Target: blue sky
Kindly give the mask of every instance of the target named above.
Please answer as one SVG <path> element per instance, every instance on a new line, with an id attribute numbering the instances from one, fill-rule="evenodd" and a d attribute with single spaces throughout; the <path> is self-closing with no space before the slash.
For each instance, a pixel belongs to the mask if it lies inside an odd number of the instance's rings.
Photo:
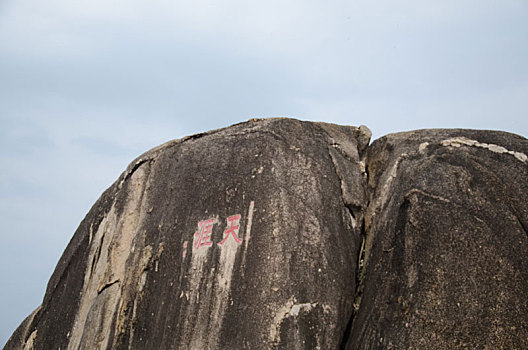
<path id="1" fill-rule="evenodd" d="M 0 4 L 0 270 L 0 346 L 4 343 L 22 319 L 40 304 L 48 278 L 75 229 L 94 202 L 134 157 L 164 141 L 258 117 L 284 116 L 352 125 L 367 124 L 376 138 L 387 133 L 421 128 L 454 127 L 507 130 L 528 137 L 528 1 L 387 1 L 224 1 L 54 0 L 3 0 Z"/>

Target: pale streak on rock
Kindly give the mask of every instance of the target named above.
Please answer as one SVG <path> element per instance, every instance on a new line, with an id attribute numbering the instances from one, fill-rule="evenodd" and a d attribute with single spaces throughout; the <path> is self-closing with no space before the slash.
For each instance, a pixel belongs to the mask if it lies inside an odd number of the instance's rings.
<path id="1" fill-rule="evenodd" d="M 415 188 L 414 188 L 405 194 L 405 198 L 409 199 L 412 195 L 419 194 L 428 197 L 447 203 L 451 203 L 452 202 L 448 199 L 443 197 L 428 193 L 422 190 Z"/>
<path id="2" fill-rule="evenodd" d="M 424 153 L 422 152 L 429 146 L 429 142 L 424 142 L 420 144 L 418 150 L 420 153 Z"/>
<path id="3" fill-rule="evenodd" d="M 138 289 L 139 292 L 143 291 L 143 289 L 145 285 L 147 277 L 147 272 L 146 267 L 151 259 L 152 259 L 153 251 L 152 246 L 148 245 L 144 248 L 144 249 L 142 257 L 141 256 L 140 268 L 139 270 L 141 274 L 141 276 L 139 280 Z"/>
<path id="4" fill-rule="evenodd" d="M 208 334 L 210 344 L 219 344 L 219 332 L 222 328 L 222 326 L 226 309 L 230 300 L 231 284 L 233 276 L 233 270 L 239 246 L 234 239 L 230 238 L 221 246 L 217 246 L 220 248 L 220 255 L 216 277 L 216 290 L 210 315 L 210 322 L 212 326 Z"/>
<path id="5" fill-rule="evenodd" d="M 140 219 L 142 204 L 141 200 L 146 176 L 145 170 L 140 167 L 130 176 L 130 189 L 123 215 L 117 217 L 115 202 L 93 236 L 92 240 L 83 289 L 84 293 L 81 299 L 78 312 L 68 346 L 68 350 L 75 350 L 83 348 L 106 348 L 112 328 L 112 320 L 114 315 L 118 310 L 122 292 L 121 282 L 115 281 L 125 281 L 127 270 L 126 262 L 131 252 L 133 242 Z"/>
<path id="6" fill-rule="evenodd" d="M 292 299 L 288 300 L 286 304 L 282 306 L 276 311 L 275 316 L 271 324 L 269 335 L 271 344 L 278 345 L 280 341 L 280 327 L 284 319 L 288 317 L 292 307 L 295 305 L 295 301 L 292 297 Z"/>
<path id="7" fill-rule="evenodd" d="M 367 229 L 367 233 L 372 231 L 368 228 L 373 224 L 373 219 L 386 203 L 389 199 L 389 196 L 392 190 L 392 186 L 393 180 L 397 177 L 399 164 L 404 158 L 408 157 L 408 153 L 402 153 L 394 162 L 386 178 L 381 190 L 379 194 L 375 200 L 373 205 L 367 207 L 367 212 L 365 217 Z M 366 234 L 365 248 L 364 246 L 365 251 L 363 263 L 363 269 L 367 266 L 369 260 L 369 256 L 368 252 L 371 250 L 375 237 L 371 234 Z"/>
<path id="8" fill-rule="evenodd" d="M 34 341 L 36 338 L 38 331 L 39 330 L 34 330 L 29 337 L 27 341 L 24 346 L 24 349 L 22 350 L 33 350 L 34 346 Z"/>
<path id="9" fill-rule="evenodd" d="M 445 147 L 449 146 L 457 148 L 464 146 L 476 147 L 486 149 L 492 152 L 502 154 L 506 153 L 511 155 L 523 163 L 527 163 L 528 159 L 527 155 L 521 152 L 518 152 L 506 149 L 505 147 L 499 145 L 484 143 L 474 140 L 469 139 L 465 137 L 455 137 L 441 141 L 441 145 Z"/>
<path id="10" fill-rule="evenodd" d="M 287 303 L 278 309 L 276 313 L 270 329 L 270 338 L 271 344 L 278 345 L 280 342 L 280 331 L 281 325 L 286 318 L 293 317 L 298 317 L 301 312 L 308 312 L 318 305 L 315 303 L 304 303 L 296 304 L 295 298 L 291 298 Z M 327 309 L 325 306 L 325 312 Z"/>
<path id="11" fill-rule="evenodd" d="M 385 183 L 384 183 L 381 195 L 382 195 L 382 203 L 384 203 L 393 180 L 397 175 L 398 165 L 399 167 L 400 162 L 403 158 L 407 156 L 407 154 L 403 153 L 396 161 L 392 167 L 390 171 L 389 175 Z"/>
<path id="12" fill-rule="evenodd" d="M 184 241 L 182 247 L 182 262 L 186 257 L 187 253 L 188 241 Z"/>
<path id="13" fill-rule="evenodd" d="M 318 305 L 315 303 L 304 303 L 300 304 L 296 304 L 291 307 L 289 314 L 291 316 L 298 316 L 300 311 L 305 311 L 307 312 L 314 308 L 314 307 Z"/>
<path id="14" fill-rule="evenodd" d="M 189 283 L 190 289 L 183 294 L 188 297 L 189 303 L 186 311 L 185 320 L 183 326 L 183 334 L 190 334 L 188 348 L 193 349 L 207 349 L 207 343 L 211 338 L 211 334 L 206 334 L 210 317 L 210 313 L 211 301 L 213 297 L 214 286 L 212 281 L 215 273 L 215 268 L 210 268 L 207 261 L 209 250 L 217 248 L 215 244 L 211 246 L 203 246 L 196 249 L 193 241 L 191 249 L 192 253 L 189 277 Z M 219 221 L 217 215 L 214 219 L 214 226 L 218 225 Z M 204 279 L 209 282 L 203 284 L 200 289 L 200 282 Z"/>
<path id="15" fill-rule="evenodd" d="M 243 252 L 241 266 L 245 267 L 246 265 L 246 258 L 248 251 L 248 247 L 249 241 L 251 237 L 251 230 L 253 219 L 254 205 L 254 201 L 251 201 L 249 206 L 247 220 L 246 230 L 244 240 L 244 250 Z"/>
<path id="16" fill-rule="evenodd" d="M 251 201 L 250 204 L 248 212 L 248 216 L 247 223 L 245 238 L 246 243 L 245 244 L 247 250 L 247 243 L 249 240 L 251 236 L 251 229 L 253 217 L 254 205 L 254 201 Z"/>

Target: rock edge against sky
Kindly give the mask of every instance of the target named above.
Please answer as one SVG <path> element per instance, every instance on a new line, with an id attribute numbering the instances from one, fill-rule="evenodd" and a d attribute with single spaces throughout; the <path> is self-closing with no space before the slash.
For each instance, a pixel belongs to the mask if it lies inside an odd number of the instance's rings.
<path id="1" fill-rule="evenodd" d="M 421 130 L 387 135 L 370 144 L 369 128 L 307 122 L 290 119 L 255 120 L 166 143 L 138 157 L 111 187 L 97 201 L 78 228 L 51 276 L 43 302 L 15 331 L 4 349 L 443 349 L 473 348 L 492 349 L 528 349 L 528 157 L 528 139 L 504 132 L 453 129 Z"/>

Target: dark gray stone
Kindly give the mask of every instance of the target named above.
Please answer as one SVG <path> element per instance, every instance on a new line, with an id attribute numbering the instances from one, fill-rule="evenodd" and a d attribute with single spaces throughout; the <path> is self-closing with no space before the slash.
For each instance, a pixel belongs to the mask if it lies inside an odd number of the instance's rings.
<path id="1" fill-rule="evenodd" d="M 41 308 L 23 324 L 7 344 L 6 349 L 58 349 L 327 349 L 338 348 L 343 341 L 347 324 L 351 317 L 355 286 L 356 259 L 361 233 L 343 199 L 359 208 L 366 200 L 365 183 L 359 164 L 358 138 L 363 151 L 368 143 L 364 129 L 283 119 L 269 119 L 249 122 L 167 143 L 139 157 L 95 205 L 73 237 L 52 278 Z"/>
<path id="2" fill-rule="evenodd" d="M 96 203 L 77 230 L 52 275 L 42 305 L 21 324 L 3 349 L 406 349 L 528 349 L 528 260 L 528 141 L 522 137 L 501 132 L 462 130 L 426 130 L 388 135 L 369 145 L 369 129 L 284 119 L 256 120 L 166 143 L 138 157 Z"/>
<path id="3" fill-rule="evenodd" d="M 368 150 L 369 190 L 371 197 L 366 216 L 366 241 L 360 290 L 361 294 L 360 308 L 354 318 L 348 349 L 528 349 L 528 235 L 528 166 L 527 162 L 528 142 L 522 137 L 501 132 L 462 130 L 423 130 L 389 135 L 374 142 Z"/>

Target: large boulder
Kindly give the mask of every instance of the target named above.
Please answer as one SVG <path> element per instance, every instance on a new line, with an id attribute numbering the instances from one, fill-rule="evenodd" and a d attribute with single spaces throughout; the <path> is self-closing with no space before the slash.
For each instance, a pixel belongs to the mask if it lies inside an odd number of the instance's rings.
<path id="1" fill-rule="evenodd" d="M 366 239 L 360 276 L 361 307 L 355 316 L 347 349 L 528 349 L 528 158 L 528 141 L 522 137 L 501 132 L 465 130 L 422 130 L 389 135 L 374 142 L 369 148 L 367 157 L 370 200 L 366 215 Z"/>
<path id="2" fill-rule="evenodd" d="M 369 129 L 284 119 L 265 119 L 252 121 L 167 143 L 140 156 L 98 200 L 74 235 L 51 278 L 42 305 L 19 326 L 4 349 L 430 349 L 528 349 L 528 157 L 528 139 L 501 132 L 465 130 L 425 130 L 388 135 L 369 145 Z"/>
<path id="3" fill-rule="evenodd" d="M 352 314 L 361 230 L 357 221 L 366 199 L 366 178 L 360 165 L 360 155 L 366 148 L 370 135 L 367 129 L 283 119 L 270 119 L 249 122 L 167 143 L 140 156 L 103 195 L 80 225 L 51 278 L 43 303 L 15 332 L 4 349 L 331 349 L 340 347 Z"/>

